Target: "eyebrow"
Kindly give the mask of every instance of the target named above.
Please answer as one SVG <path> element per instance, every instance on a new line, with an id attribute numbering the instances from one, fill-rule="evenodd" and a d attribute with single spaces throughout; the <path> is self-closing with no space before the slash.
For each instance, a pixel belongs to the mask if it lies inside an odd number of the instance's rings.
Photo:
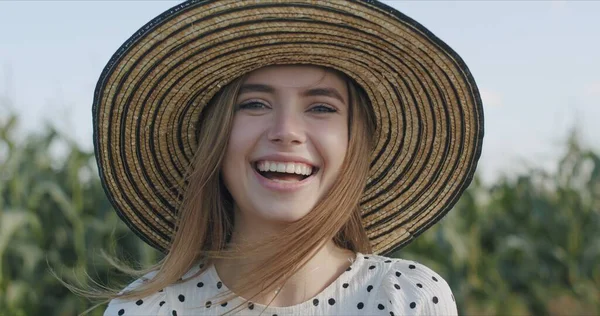
<path id="1" fill-rule="evenodd" d="M 342 103 L 346 103 L 339 92 L 333 88 L 312 88 L 314 89 L 309 89 L 303 92 L 301 96 L 325 96 L 337 99 Z M 276 89 L 272 86 L 263 84 L 244 84 L 240 87 L 239 94 L 253 92 L 259 92 L 274 93 Z"/>
<path id="2" fill-rule="evenodd" d="M 239 94 L 251 92 L 261 92 L 274 93 L 275 89 L 271 86 L 262 84 L 244 84 L 240 87 Z"/>

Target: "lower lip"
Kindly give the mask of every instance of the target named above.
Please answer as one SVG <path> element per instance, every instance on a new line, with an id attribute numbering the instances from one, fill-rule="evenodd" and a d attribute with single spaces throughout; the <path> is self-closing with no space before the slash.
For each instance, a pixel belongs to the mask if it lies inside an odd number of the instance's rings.
<path id="1" fill-rule="evenodd" d="M 294 182 L 281 182 L 272 180 L 267 178 L 260 175 L 256 169 L 252 168 L 257 179 L 260 184 L 264 187 L 270 190 L 284 192 L 292 192 L 298 190 L 307 185 L 314 179 L 315 173 L 307 178 L 300 181 Z"/>

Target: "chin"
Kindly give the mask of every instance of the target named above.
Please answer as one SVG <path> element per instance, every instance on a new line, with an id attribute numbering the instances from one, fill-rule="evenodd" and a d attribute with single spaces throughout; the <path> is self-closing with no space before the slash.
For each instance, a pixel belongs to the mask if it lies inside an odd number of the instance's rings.
<path id="1" fill-rule="evenodd" d="M 267 206 L 263 206 L 260 210 L 255 213 L 256 216 L 267 222 L 286 224 L 292 223 L 297 221 L 303 218 L 309 213 L 312 208 L 304 207 L 296 207 L 290 208 L 288 203 L 288 205 L 273 207 L 274 205 Z"/>

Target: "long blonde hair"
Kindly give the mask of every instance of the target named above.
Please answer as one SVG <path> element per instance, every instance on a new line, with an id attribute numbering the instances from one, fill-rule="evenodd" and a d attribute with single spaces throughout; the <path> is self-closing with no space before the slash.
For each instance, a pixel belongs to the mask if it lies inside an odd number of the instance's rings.
<path id="1" fill-rule="evenodd" d="M 134 300 L 143 298 L 175 283 L 184 282 L 181 278 L 195 264 L 202 260 L 205 267 L 193 276 L 203 273 L 215 259 L 260 255 L 266 259 L 259 269 L 250 273 L 236 284 L 236 294 L 249 299 L 273 291 L 282 284 L 311 258 L 311 254 L 327 240 L 333 240 L 336 246 L 356 252 L 371 253 L 369 241 L 361 221 L 360 199 L 366 185 L 375 130 L 375 120 L 369 100 L 361 87 L 343 73 L 327 68 L 327 71 L 334 72 L 345 78 L 349 93 L 349 140 L 347 152 L 338 177 L 326 197 L 318 202 L 314 209 L 301 219 L 287 226 L 282 233 L 247 252 L 241 253 L 225 249 L 233 228 L 233 201 L 220 176 L 220 170 L 227 146 L 233 120 L 236 99 L 245 76 L 236 79 L 219 91 L 200 115 L 197 151 L 186 179 L 187 185 L 179 211 L 176 229 L 169 251 L 161 261 L 147 269 L 135 270 L 117 265 L 117 261 L 111 261 L 119 270 L 137 276 L 152 271 L 157 271 L 155 276 L 134 290 L 119 295 L 117 289 L 94 293 L 77 290 L 78 294 L 96 298 Z"/>

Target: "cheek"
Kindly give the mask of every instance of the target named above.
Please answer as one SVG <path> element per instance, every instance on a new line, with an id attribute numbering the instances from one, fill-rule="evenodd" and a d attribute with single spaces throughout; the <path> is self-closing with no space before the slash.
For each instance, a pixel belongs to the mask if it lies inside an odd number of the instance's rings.
<path id="1" fill-rule="evenodd" d="M 249 154 L 251 147 L 257 142 L 261 132 L 258 127 L 262 126 L 245 118 L 239 118 L 235 117 L 233 122 L 229 140 L 225 160 L 235 160 L 235 158 L 245 159 L 245 155 Z"/>
<path id="2" fill-rule="evenodd" d="M 249 130 L 247 122 L 238 119 L 234 119 L 223 162 L 222 171 L 226 181 L 231 180 L 234 175 L 239 173 L 243 167 L 247 156 L 250 152 L 250 150 L 255 142 L 253 139 L 253 133 Z"/>
<path id="3" fill-rule="evenodd" d="M 223 161 L 222 170 L 226 180 L 233 179 L 237 175 L 244 170 L 248 159 L 262 132 L 260 129 L 261 124 L 257 124 L 256 122 L 245 117 L 236 117 L 233 121 L 225 155 Z"/>
<path id="4" fill-rule="evenodd" d="M 324 160 L 325 166 L 329 171 L 333 171 L 337 175 L 338 171 L 342 164 L 346 154 L 348 146 L 348 124 L 344 121 L 341 120 L 336 122 L 331 122 L 327 124 L 322 124 L 318 127 L 314 128 L 315 133 L 313 139 L 316 139 L 316 143 L 321 154 Z"/>

